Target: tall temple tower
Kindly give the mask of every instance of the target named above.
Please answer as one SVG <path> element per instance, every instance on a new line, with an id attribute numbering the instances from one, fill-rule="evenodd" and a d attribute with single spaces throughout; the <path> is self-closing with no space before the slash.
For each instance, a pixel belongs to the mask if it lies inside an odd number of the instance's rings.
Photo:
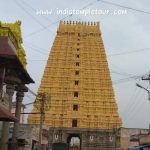
<path id="1" fill-rule="evenodd" d="M 45 112 L 45 118 L 44 123 L 50 127 L 49 135 L 49 146 L 52 147 L 53 143 L 62 142 L 68 143 L 72 136 L 79 137 L 81 141 L 81 145 L 80 146 L 82 150 L 109 150 L 113 150 L 116 141 L 115 136 L 113 129 L 121 127 L 122 124 L 120 119 L 118 113 L 117 105 L 115 101 L 113 88 L 109 70 L 103 43 L 99 26 L 99 23 L 91 22 L 86 23 L 80 22 L 64 22 L 60 22 L 56 37 L 53 44 L 45 69 L 38 92 L 39 93 L 45 93 L 51 97 L 46 99 Z M 40 115 L 29 115 L 28 122 L 34 124 L 39 124 L 40 120 Z M 39 103 L 38 98 L 33 108 L 32 112 L 39 112 L 40 103 Z"/>

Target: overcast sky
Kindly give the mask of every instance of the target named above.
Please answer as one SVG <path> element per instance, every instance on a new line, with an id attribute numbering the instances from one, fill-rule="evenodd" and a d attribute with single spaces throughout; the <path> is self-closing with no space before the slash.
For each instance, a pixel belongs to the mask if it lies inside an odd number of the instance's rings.
<path id="1" fill-rule="evenodd" d="M 140 78 L 135 77 L 143 75 L 150 71 L 150 5 L 150 0 L 106 0 L 107 2 L 111 2 L 142 11 L 137 11 L 130 9 L 120 7 L 99 1 L 87 0 L 60 0 L 43 0 L 45 1 L 37 0 L 0 0 L 0 21 L 12 23 L 18 20 L 22 21 L 21 29 L 22 27 L 23 46 L 26 52 L 28 65 L 27 64 L 27 69 L 30 75 L 34 80 L 35 84 L 29 86 L 36 94 L 48 57 L 56 32 L 60 19 L 66 20 L 85 21 L 99 21 L 101 30 L 110 70 L 116 99 L 118 106 L 120 115 L 123 121 L 123 127 L 148 128 L 150 121 L 150 101 L 148 101 L 148 93 L 134 84 L 139 83 L 149 89 L 149 85 L 148 81 L 141 81 Z M 68 15 L 62 14 L 58 14 L 58 11 L 65 10 L 87 10 L 91 13 L 98 10 L 99 14 L 81 14 Z M 28 93 L 23 102 L 26 103 L 34 101 L 34 96 Z M 43 15 L 37 14 L 40 10 L 47 11 L 48 15 Z M 26 111 L 31 110 L 32 106 L 28 106 Z M 100 14 L 101 11 L 104 14 Z M 68 17 L 64 19 L 67 15 Z"/>

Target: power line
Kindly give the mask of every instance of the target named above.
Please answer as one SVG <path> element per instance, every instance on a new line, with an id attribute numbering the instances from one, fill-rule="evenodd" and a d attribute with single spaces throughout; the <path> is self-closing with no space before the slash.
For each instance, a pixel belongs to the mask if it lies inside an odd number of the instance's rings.
<path id="1" fill-rule="evenodd" d="M 144 94 L 144 91 L 139 97 L 136 103 L 133 103 L 135 104 L 131 106 L 133 106 L 132 109 L 133 110 L 128 111 L 128 113 L 125 118 L 125 121 L 128 121 L 130 119 L 131 121 L 131 118 L 135 117 L 135 114 L 138 110 L 140 105 L 140 108 L 142 106 L 144 101 L 140 101 L 142 98 Z"/>
<path id="2" fill-rule="evenodd" d="M 122 112 L 122 116 L 124 116 L 126 112 L 126 109 L 127 111 L 130 105 L 131 107 L 131 105 L 133 101 L 132 101 L 134 97 L 135 99 L 135 97 L 139 92 L 136 90 L 140 89 L 136 87 L 138 86 L 134 86 L 134 91 L 132 91 L 132 94 L 129 99 L 127 104 L 125 106 Z"/>
<path id="3" fill-rule="evenodd" d="M 40 47 L 30 42 L 26 41 L 23 43 L 23 46 L 24 44 L 26 45 L 27 44 L 31 45 L 31 46 L 35 47 L 37 49 L 45 51 L 49 53 L 49 50 L 46 49 L 45 48 Z M 25 44 L 25 43 L 27 43 Z"/>
<path id="4" fill-rule="evenodd" d="M 137 78 L 140 77 L 144 76 L 142 75 L 138 76 L 140 75 L 135 75 L 128 73 L 127 73 L 123 71 L 122 70 L 122 69 L 115 65 L 111 62 L 109 60 L 109 65 L 110 63 L 113 67 L 118 68 L 116 69 L 120 71 L 119 72 L 111 69 L 109 70 L 113 73 L 120 74 L 121 76 L 121 74 L 125 76 L 137 76 Z"/>
<path id="5" fill-rule="evenodd" d="M 47 26 L 43 26 L 38 20 L 27 11 L 15 0 L 15 1 L 17 4 L 18 5 L 28 14 L 32 17 L 34 18 L 34 20 L 40 24 L 42 25 L 40 26 L 44 27 L 38 30 L 33 32 L 26 36 L 27 37 L 34 35 L 50 27 L 50 26 L 55 24 L 61 21 L 62 20 L 63 20 L 71 16 L 73 16 L 73 14 L 67 15 L 67 16 L 63 18 L 58 20 L 59 21 L 54 22 Z M 106 1 L 102 0 L 97 0 L 95 1 L 90 3 L 80 9 L 81 10 L 86 8 L 94 4 L 99 1 L 103 3 L 111 4 L 112 5 L 121 7 L 129 9 L 140 12 L 148 14 L 150 14 L 150 12 L 145 12 L 147 11 L 140 10 L 125 6 L 119 4 Z M 30 6 L 30 8 L 34 10 L 34 8 Z M 25 3 L 28 5 L 30 4 Z"/>
<path id="6" fill-rule="evenodd" d="M 49 28 L 51 26 L 58 23 L 63 20 L 65 20 L 65 19 L 73 16 L 73 14 L 69 14 L 71 15 L 68 15 L 52 23 L 47 26 L 46 26 L 43 28 L 38 29 L 38 30 L 31 33 L 24 37 L 26 38 L 34 35 L 44 30 Z M 98 0 L 95 1 L 90 3 L 79 9 L 82 10 L 96 3 L 97 1 Z"/>
<path id="7" fill-rule="evenodd" d="M 36 48 L 32 46 L 26 45 L 25 43 L 26 47 L 32 48 L 30 49 L 32 50 L 39 53 L 44 55 L 48 55 L 48 53 L 46 53 L 37 48 Z"/>
<path id="8" fill-rule="evenodd" d="M 137 89 L 135 93 L 134 95 L 133 93 L 134 97 L 133 96 L 130 98 L 130 102 L 128 104 L 125 108 L 127 109 L 125 110 L 124 111 L 123 116 L 128 117 L 129 115 L 133 110 L 133 109 L 138 102 L 139 98 L 141 94 L 141 90 L 139 89 Z M 126 110 L 127 110 L 127 111 L 126 112 Z"/>
<path id="9" fill-rule="evenodd" d="M 31 100 L 32 99 L 34 98 L 32 98 L 28 95 L 26 93 L 25 97 L 29 97 L 27 98 Z"/>
<path id="10" fill-rule="evenodd" d="M 138 103 L 136 103 L 135 107 L 133 108 L 135 108 L 132 113 L 129 113 L 132 115 L 128 115 L 127 119 L 125 120 L 127 121 L 135 118 L 137 113 L 138 111 L 139 113 L 139 110 L 143 105 L 145 102 L 146 101 L 141 101 Z M 140 96 L 141 100 L 144 95 L 144 91 L 143 94 Z"/>
<path id="11" fill-rule="evenodd" d="M 121 83 L 126 82 L 137 79 L 142 77 L 143 76 L 133 75 L 125 73 L 115 72 L 117 71 L 111 71 L 111 73 L 120 74 L 118 75 L 128 76 L 128 78 L 118 79 L 120 80 L 113 81 L 113 84 L 117 84 Z M 34 62 L 39 61 L 48 61 L 46 60 L 30 60 L 30 59 L 27 61 L 36 61 Z"/>
<path id="12" fill-rule="evenodd" d="M 131 51 L 120 53 L 113 54 L 107 55 L 109 57 L 122 55 L 134 53 L 137 53 L 138 52 L 150 50 L 150 48 L 144 48 L 146 49 L 142 49 Z M 32 61 L 47 61 L 45 60 L 29 60 Z"/>
<path id="13" fill-rule="evenodd" d="M 81 8 L 79 9 L 81 10 L 85 9 L 90 6 L 94 5 L 94 4 L 98 2 L 96 1 L 98 0 L 94 1 L 88 4 Z"/>
<path id="14" fill-rule="evenodd" d="M 22 8 L 24 12 L 28 15 L 36 22 L 41 26 L 46 29 L 47 29 L 46 26 L 45 26 L 35 17 L 30 13 L 19 3 L 18 2 L 17 0 L 14 0 L 17 5 L 21 8 Z M 53 34 L 54 34 L 51 30 L 47 30 L 49 31 Z"/>
<path id="15" fill-rule="evenodd" d="M 35 97 L 34 95 L 29 92 L 25 94 L 25 98 L 26 97 L 30 100 L 35 100 Z M 33 95 L 34 97 L 32 97 Z"/>
<path id="16" fill-rule="evenodd" d="M 37 10 L 34 8 L 25 1 L 23 0 L 20 2 L 22 2 L 29 7 L 29 8 L 35 12 Z M 52 21 L 50 19 L 45 16 L 43 17 L 46 21 L 50 22 L 48 21 Z"/>
<path id="17" fill-rule="evenodd" d="M 125 55 L 125 54 L 137 53 L 137 52 L 147 51 L 147 50 L 150 50 L 150 48 L 138 49 L 138 50 L 134 50 L 134 51 L 122 52 L 123 53 L 109 54 L 107 55 L 108 57 L 112 57 L 113 56 Z M 47 50 L 43 48 L 35 48 L 27 45 L 28 47 L 32 48 L 37 51 L 35 51 L 44 54 L 44 55 L 48 55 L 46 53 L 43 53 L 43 51 L 40 50 L 40 49 Z M 38 60 L 37 58 L 36 60 L 31 60 L 31 59 L 29 61 L 47 61 L 47 60 Z M 36 46 L 34 45 L 34 46 Z M 25 44 L 26 45 L 26 44 Z M 48 51 L 47 51 L 48 52 Z"/>
<path id="18" fill-rule="evenodd" d="M 41 23 L 38 19 L 37 21 L 37 18 L 35 17 L 31 14 L 21 5 L 20 6 L 20 2 L 19 4 L 17 0 L 14 0 L 17 5 L 21 8 L 22 8 L 25 13 L 27 14 L 40 25 L 43 27 L 46 27 L 42 24 Z"/>
<path id="19" fill-rule="evenodd" d="M 121 79 L 114 81 L 113 80 L 113 84 L 117 84 L 127 82 L 134 80 L 138 79 L 137 78 L 136 76 L 132 76 L 130 77 Z"/>
<path id="20" fill-rule="evenodd" d="M 146 14 L 150 15 L 150 12 L 149 12 L 142 10 L 130 7 L 122 5 L 115 3 L 103 0 L 96 0 L 101 2 L 104 3 L 115 6 L 128 9 L 134 11 Z"/>
<path id="21" fill-rule="evenodd" d="M 126 115 L 125 113 L 126 118 L 130 118 L 128 117 L 132 115 L 129 115 L 134 113 L 132 112 L 135 112 L 136 108 L 137 110 L 137 106 L 141 103 L 139 101 L 141 100 L 143 96 L 145 92 L 140 90 L 141 91 L 137 90 L 139 91 L 137 94 L 132 100 L 135 100 L 131 102 L 133 103 L 131 104 L 130 105 L 127 110 Z M 142 95 L 142 96 L 139 96 L 139 94 Z M 142 93 L 141 94 L 141 92 L 142 92 Z M 141 106 L 141 105 L 140 104 L 140 106 Z"/>
<path id="22" fill-rule="evenodd" d="M 112 62 L 109 61 L 108 63 L 114 67 L 118 70 L 119 70 L 124 73 L 127 74 L 127 73 L 123 71 L 125 70 L 121 70 L 123 69 L 117 66 L 117 65 L 112 63 Z"/>
<path id="23" fill-rule="evenodd" d="M 22 2 L 26 5 L 32 10 L 35 12 L 37 10 L 34 8 L 30 5 L 24 1 L 22 0 Z M 45 16 L 46 17 L 43 17 L 46 21 L 51 22 L 51 20 Z M 49 31 L 53 34 L 55 33 L 53 31 L 49 29 L 48 31 Z M 47 27 L 43 25 L 42 27 L 45 27 L 43 28 Z"/>
<path id="24" fill-rule="evenodd" d="M 28 59 L 28 61 L 34 61 L 32 62 L 36 61 L 34 62 L 41 61 L 48 61 L 46 60 L 36 60 Z"/>
<path id="25" fill-rule="evenodd" d="M 107 56 L 109 57 L 116 56 L 129 54 L 133 53 L 137 53 L 138 52 L 150 50 L 150 48 L 143 48 L 145 49 L 141 49 L 130 51 L 120 53 L 112 54 L 108 54 Z"/>
<path id="26" fill-rule="evenodd" d="M 113 82 L 113 85 L 116 85 L 124 83 L 133 81 L 133 79 L 129 79 L 131 80 L 127 79 L 129 80 L 117 81 Z"/>
<path id="27" fill-rule="evenodd" d="M 37 96 L 37 94 L 29 88 L 28 89 L 28 93 L 29 91 L 32 95 Z"/>
<path id="28" fill-rule="evenodd" d="M 51 24 L 47 26 L 45 26 L 32 15 L 27 11 L 25 10 L 27 9 L 25 9 L 15 0 L 16 4 L 20 7 L 29 15 L 31 16 L 29 17 L 31 17 L 38 23 L 43 27 L 42 30 L 41 30 L 42 32 L 43 28 L 46 29 L 50 27 L 48 26 L 50 26 L 57 23 L 62 20 L 67 18 L 68 17 L 72 16 L 73 15 L 69 15 Z M 142 51 L 149 50 L 150 50 L 150 48 L 144 48 L 146 49 L 142 49 L 131 51 L 121 53 L 113 54 L 109 54 L 108 57 L 110 57 L 115 56 L 128 54 Z M 97 0 L 88 4 L 79 10 L 81 10 L 87 8 L 87 7 L 92 5 L 96 3 L 97 1 L 101 1 L 102 2 L 111 4 L 116 5 L 122 7 L 124 6 L 122 5 L 121 5 L 114 3 L 106 1 L 101 0 Z M 27 3 L 25 4 L 30 6 L 29 7 L 33 10 L 36 10 L 28 4 Z M 33 33 L 29 34 L 29 36 L 33 35 L 31 34 Z M 38 32 L 40 31 L 35 31 Z M 34 31 L 33 34 L 35 33 Z M 126 7 L 125 5 L 124 7 Z"/>
<path id="29" fill-rule="evenodd" d="M 35 101 L 33 102 L 24 104 L 25 106 L 30 105 L 35 103 Z"/>
<path id="30" fill-rule="evenodd" d="M 120 80 L 113 81 L 113 84 L 118 84 L 122 83 L 127 82 L 138 79 L 139 78 L 141 78 L 141 76 L 133 75 L 131 76 L 130 74 L 120 73 L 115 71 L 111 71 L 111 73 L 120 74 L 118 75 L 124 76 L 128 76 L 128 78 L 118 79 Z"/>
<path id="31" fill-rule="evenodd" d="M 111 73 L 114 73 L 119 75 L 126 76 L 133 78 L 133 77 L 137 78 L 141 78 L 143 76 L 133 75 L 130 74 L 117 72 L 111 69 L 111 71 L 110 69 Z"/>
<path id="32" fill-rule="evenodd" d="M 141 100 L 143 97 L 145 93 L 143 90 L 143 93 L 140 97 L 138 101 L 133 107 L 132 111 L 130 113 L 131 115 L 126 116 L 128 117 L 127 120 L 131 119 L 131 118 L 135 117 L 136 112 L 137 112 L 144 103 L 146 101 L 141 101 Z"/>
<path id="33" fill-rule="evenodd" d="M 139 95 L 139 90 L 138 90 L 136 95 L 133 94 L 135 93 L 134 91 L 126 107 L 127 108 L 127 112 L 131 111 L 130 110 L 129 108 L 131 108 L 135 103 L 136 102 L 131 100 L 134 99 L 136 99 L 137 95 L 138 93 Z M 125 114 L 126 110 L 126 108 L 123 112 L 123 116 Z M 137 87 L 135 85 L 136 89 L 137 89 Z M 147 87 L 148 89 L 148 86 Z M 139 89 L 140 88 L 138 88 L 138 89 Z M 128 108 L 128 106 L 129 106 L 129 107 Z"/>
<path id="34" fill-rule="evenodd" d="M 52 25 L 59 23 L 60 21 L 69 17 L 71 15 L 67 16 L 61 19 L 62 20 L 57 20 L 57 21 L 52 23 L 47 26 L 44 27 L 32 32 L 25 36 L 25 38 L 27 38 L 39 33 L 40 32 L 41 32 L 47 29 Z"/>

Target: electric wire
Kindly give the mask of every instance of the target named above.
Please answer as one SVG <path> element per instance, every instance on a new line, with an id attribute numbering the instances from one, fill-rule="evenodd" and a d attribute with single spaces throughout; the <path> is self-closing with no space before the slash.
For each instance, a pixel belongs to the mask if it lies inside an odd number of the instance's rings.
<path id="1" fill-rule="evenodd" d="M 136 99 L 135 98 L 132 104 L 126 112 L 127 113 L 123 116 L 123 120 L 127 122 L 129 120 L 130 116 L 132 116 L 134 113 L 137 107 L 140 103 L 138 102 L 141 100 L 139 100 L 142 95 L 143 97 L 144 92 L 143 91 L 139 91 L 141 92 L 137 94 Z"/>
<path id="2" fill-rule="evenodd" d="M 31 101 L 32 99 L 32 102 L 25 103 L 24 101 L 25 105 L 24 103 L 25 106 L 30 105 L 35 103 L 35 98 L 30 97 L 29 93 L 26 93 L 25 95 L 25 99 L 28 98 L 29 100 L 27 101 Z M 30 94 L 31 94 L 31 93 L 30 92 Z"/>
<path id="3" fill-rule="evenodd" d="M 49 54 L 47 53 L 46 53 L 40 50 L 39 49 L 32 46 L 27 45 L 25 46 L 36 52 L 47 56 Z"/>
<path id="4" fill-rule="evenodd" d="M 125 119 L 126 121 L 131 120 L 134 116 L 135 118 L 136 114 L 139 114 L 136 112 L 138 112 L 141 107 L 142 107 L 145 102 L 145 99 L 144 101 L 143 97 L 145 93 L 145 91 L 142 91 L 142 94 L 139 98 L 139 99 L 138 103 L 135 104 L 132 111 L 129 113 L 132 115 L 128 115 Z"/>
<path id="5" fill-rule="evenodd" d="M 142 10 L 130 7 L 126 6 L 120 4 L 107 1 L 103 0 L 96 0 L 101 2 L 104 3 L 115 6 L 128 9 L 134 11 L 146 14 L 150 15 L 150 12 L 149 12 Z"/>
<path id="6" fill-rule="evenodd" d="M 24 104 L 25 106 L 34 104 L 36 102 L 32 102 Z"/>
<path id="7" fill-rule="evenodd" d="M 134 92 L 132 92 L 132 96 L 131 96 L 129 101 L 125 107 L 125 108 L 122 113 L 122 116 L 124 116 L 126 112 L 129 112 L 129 108 L 133 106 L 131 105 L 134 105 L 134 102 L 136 102 L 131 99 L 136 99 L 137 98 L 137 94 L 139 94 L 139 90 L 140 90 L 136 85 L 135 88 Z M 148 71 L 147 73 L 146 73 L 140 77 L 143 78 L 141 77 L 149 73 Z M 138 89 L 138 90 L 137 91 L 137 89 Z"/>
<path id="8" fill-rule="evenodd" d="M 122 110 L 122 114 L 121 112 L 122 116 L 123 116 L 127 113 L 128 109 L 132 104 L 133 106 L 132 102 L 133 104 L 133 99 L 136 97 L 139 92 L 138 90 L 140 89 L 136 86 L 134 86 L 134 90 L 133 90 L 131 95 L 129 99 L 127 104 L 126 104 Z"/>
<path id="9" fill-rule="evenodd" d="M 41 60 L 36 59 L 38 60 L 34 59 L 36 60 L 31 59 L 28 59 L 28 61 L 35 62 L 43 61 L 41 62 L 48 61 L 46 59 L 44 60 L 41 59 Z"/>
<path id="10" fill-rule="evenodd" d="M 132 81 L 137 79 L 138 78 L 134 76 L 130 76 L 132 77 L 124 78 L 113 81 L 113 84 L 117 84 L 127 82 Z"/>
<path id="11" fill-rule="evenodd" d="M 47 29 L 52 25 L 59 23 L 60 21 L 65 19 L 69 17 L 67 16 L 65 17 L 60 20 L 58 20 L 52 23 L 47 26 L 44 27 L 32 32 L 25 36 L 25 38 L 27 38 L 37 34 Z M 70 16 L 70 15 L 69 14 L 69 16 Z"/>
<path id="12" fill-rule="evenodd" d="M 45 25 L 44 25 L 34 16 L 25 9 L 17 0 L 14 0 L 14 1 L 25 13 L 29 16 L 37 23 L 42 27 L 45 29 L 47 29 Z M 52 32 L 50 33 L 55 34 L 50 30 L 47 31 Z"/>
<path id="13" fill-rule="evenodd" d="M 131 77 L 131 74 L 122 73 L 114 71 L 111 70 L 110 74 L 111 73 L 117 74 L 123 76 L 127 76 L 128 78 L 119 79 L 111 82 L 113 82 L 113 84 L 118 84 L 127 82 L 135 80 L 140 78 L 143 76 L 132 75 Z"/>
<path id="14" fill-rule="evenodd" d="M 30 42 L 26 41 L 22 44 L 25 45 L 29 45 L 35 47 L 37 49 L 45 51 L 49 53 L 49 50 L 46 49 L 38 46 Z"/>
<path id="15" fill-rule="evenodd" d="M 134 76 L 135 79 L 140 78 L 143 76 L 133 75 L 129 74 L 115 71 L 111 69 L 110 72 L 116 74 L 123 76 L 128 76 L 130 79 L 130 77 L 133 78 Z"/>
<path id="16" fill-rule="evenodd" d="M 41 22 L 34 16 L 27 11 L 17 0 L 14 0 L 17 5 L 27 14 L 36 22 L 40 25 L 40 26 L 45 27 L 42 23 L 41 25 Z"/>
<path id="17" fill-rule="evenodd" d="M 106 3 L 107 4 L 112 5 L 123 8 L 129 9 L 133 11 L 140 12 L 141 13 L 150 14 L 150 12 L 145 12 L 147 11 L 137 9 L 122 5 L 115 3 L 102 0 L 97 0 L 95 1 L 90 3 L 80 9 L 81 10 L 86 8 L 92 5 L 93 5 L 98 2 Z M 46 29 L 47 29 L 52 25 L 56 24 L 61 21 L 69 17 L 73 16 L 73 14 L 69 15 L 67 15 L 67 16 L 60 19 L 55 22 L 52 23 L 47 26 L 46 26 L 35 31 L 27 35 L 26 38 L 30 36 L 32 36 Z"/>
<path id="18" fill-rule="evenodd" d="M 130 115 L 131 117 L 131 113 L 133 116 L 133 112 L 137 109 L 138 104 L 139 105 L 141 106 L 141 101 L 140 103 L 141 98 L 145 93 L 146 92 L 140 89 L 138 90 L 140 90 L 134 99 L 133 102 L 128 109 L 126 114 L 124 115 L 125 121 L 127 117 L 128 119 Z M 140 97 L 139 95 L 140 93 Z"/>
<path id="19" fill-rule="evenodd" d="M 141 49 L 130 51 L 119 53 L 106 55 L 109 57 L 115 56 L 124 55 L 135 53 L 139 52 L 144 51 L 150 50 L 150 48 L 143 48 L 145 49 Z"/>
<path id="20" fill-rule="evenodd" d="M 138 11 L 143 13 L 147 13 L 150 14 L 149 12 L 145 12 L 146 11 L 136 10 L 137 9 L 129 8 L 127 7 L 128 9 L 132 9 L 132 10 Z M 118 4 L 116 5 L 116 3 L 111 3 L 112 4 L 114 5 L 115 4 L 116 6 L 123 7 L 126 8 L 126 6 L 119 5 Z M 101 2 L 109 3 L 110 4 L 110 2 L 104 1 L 103 0 L 97 0 L 97 1 L 101 1 Z M 137 50 L 137 51 L 128 52 L 128 53 L 133 53 L 133 52 L 135 53 L 135 52 L 138 52 L 141 51 L 141 50 Z M 119 52 L 118 54 L 114 54 L 112 56 L 117 56 L 117 55 L 121 55 Z M 125 52 L 121 54 L 127 54 L 127 52 Z M 129 79 L 129 78 L 136 78 L 133 76 L 133 77 L 130 77 L 128 78 Z M 142 51 L 145 49 L 142 49 Z M 124 80 L 124 79 L 121 79 L 121 80 Z M 44 27 L 44 28 L 46 28 Z M 16 0 L 15 0 L 16 1 Z M 148 50 L 148 49 L 147 50 Z M 127 78 L 126 78 L 127 79 Z"/>
<path id="21" fill-rule="evenodd" d="M 140 49 L 132 51 L 131 51 L 120 53 L 115 54 L 111 54 L 111 56 L 116 56 L 128 54 L 137 52 L 141 52 L 146 50 L 150 50 L 150 48 L 144 48 L 146 49 L 142 49 L 138 50 Z M 45 50 L 47 49 L 41 48 L 37 48 L 39 47 L 35 48 L 25 44 L 27 46 L 34 49 L 35 51 L 36 49 L 39 53 L 43 53 L 45 55 L 48 55 L 45 53 L 42 52 L 44 51 L 39 50 L 41 49 Z M 37 60 L 32 59 L 34 60 L 30 59 L 29 61 L 48 61 L 44 59 L 40 59 L 42 60 L 39 59 L 35 59 Z M 108 62 L 111 64 L 112 64 L 110 61 Z M 34 46 L 35 46 L 35 45 L 34 44 Z M 47 51 L 47 52 L 48 52 L 49 51 Z"/>
<path id="22" fill-rule="evenodd" d="M 130 121 L 135 119 L 141 111 L 143 109 L 141 109 L 145 103 L 146 102 L 142 99 L 142 95 L 143 97 L 145 93 L 143 93 L 143 96 L 142 94 L 141 99 L 144 101 L 141 101 L 139 105 L 138 104 L 138 108 L 137 106 L 135 110 L 130 116 L 129 114 L 128 118 L 125 119 L 126 122 Z"/>
<path id="23" fill-rule="evenodd" d="M 33 96 L 37 96 L 37 94 L 29 88 L 28 87 L 28 92 L 30 92 Z"/>
<path id="24" fill-rule="evenodd" d="M 137 109 L 137 111 L 135 112 L 134 113 L 132 116 L 128 116 L 130 117 L 126 120 L 128 121 L 129 120 L 133 120 L 139 115 L 138 114 L 140 114 L 142 110 L 146 110 L 141 108 L 144 108 L 144 105 L 147 104 L 144 99 L 143 101 L 139 106 Z M 136 115 L 134 114 L 136 114 L 138 115 Z"/>
<path id="25" fill-rule="evenodd" d="M 20 2 L 22 2 L 29 8 L 34 12 L 38 11 L 30 5 L 30 4 L 23 0 Z M 51 21 L 48 17 L 45 16 L 43 17 L 42 18 L 49 22 Z"/>
<path id="26" fill-rule="evenodd" d="M 33 98 L 26 94 L 25 97 L 26 97 L 30 100 L 33 99 Z"/>
<path id="27" fill-rule="evenodd" d="M 126 110 L 123 116 L 123 117 L 125 121 L 127 117 L 128 118 L 131 114 L 132 116 L 132 112 L 134 112 L 134 108 L 135 110 L 140 100 L 139 99 L 143 93 L 144 92 L 139 89 L 136 94 L 135 97 L 131 100 L 132 104 L 131 102 L 130 104 L 127 108 L 126 106 Z"/>
<path id="28" fill-rule="evenodd" d="M 63 20 L 65 20 L 65 19 L 73 16 L 73 14 L 69 14 L 71 15 L 68 15 L 60 19 L 59 19 L 56 21 L 48 25 L 43 28 L 41 28 L 25 36 L 25 38 L 30 37 L 40 32 L 44 31 L 44 30 L 49 28 L 49 27 L 58 23 Z M 98 0 L 95 1 L 90 3 L 79 9 L 82 10 L 96 3 L 97 1 Z"/>

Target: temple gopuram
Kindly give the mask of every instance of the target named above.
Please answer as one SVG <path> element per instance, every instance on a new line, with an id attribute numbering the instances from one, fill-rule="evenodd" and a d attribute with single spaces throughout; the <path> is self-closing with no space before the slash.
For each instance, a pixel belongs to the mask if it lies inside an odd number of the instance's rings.
<path id="1" fill-rule="evenodd" d="M 45 118 L 43 123 L 49 127 L 49 148 L 56 149 L 54 148 L 57 144 L 64 143 L 69 144 L 72 137 L 78 137 L 80 140 L 79 150 L 115 150 L 117 138 L 116 137 L 116 131 L 122 126 L 122 122 L 119 116 L 117 106 L 114 95 L 107 59 L 101 34 L 99 22 L 79 22 L 61 21 L 57 30 L 57 34 L 50 52 L 38 92 L 39 93 L 44 93 L 48 95 L 45 101 Z M 30 114 L 27 121 L 31 124 L 40 124 L 40 115 L 34 115 Z M 32 111 L 34 113 L 39 112 L 41 106 L 39 100 L 37 98 Z"/>

